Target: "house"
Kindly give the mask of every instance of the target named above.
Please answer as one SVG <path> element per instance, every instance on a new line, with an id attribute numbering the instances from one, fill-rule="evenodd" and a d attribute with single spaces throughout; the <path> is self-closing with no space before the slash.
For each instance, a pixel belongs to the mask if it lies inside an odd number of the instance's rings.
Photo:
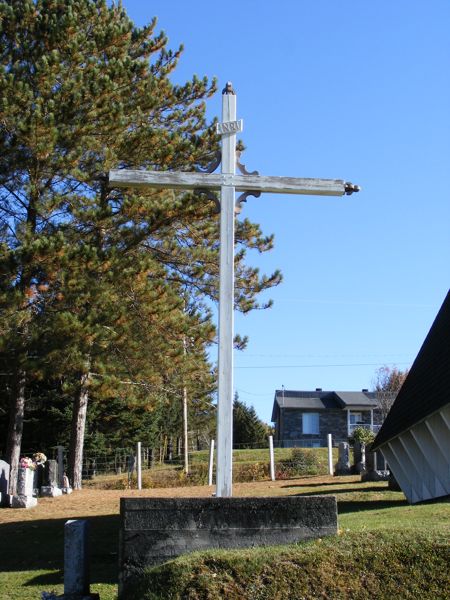
<path id="1" fill-rule="evenodd" d="M 376 432 L 380 429 L 382 418 L 382 414 L 377 401 L 375 392 L 369 392 L 366 388 L 359 392 L 355 391 L 342 392 L 334 391 L 324 391 L 320 387 L 313 391 L 276 390 L 275 395 L 272 416 L 272 420 L 275 424 L 274 440 L 278 446 L 285 447 L 299 446 L 310 447 L 316 447 L 327 446 L 327 434 L 332 433 L 334 442 L 347 441 L 356 427 L 362 426 Z"/>
<path id="2" fill-rule="evenodd" d="M 450 292 L 449 292 L 385 420 L 374 442 L 373 449 L 380 450 L 388 462 L 390 469 L 409 502 L 414 503 L 443 496 L 450 495 Z"/>

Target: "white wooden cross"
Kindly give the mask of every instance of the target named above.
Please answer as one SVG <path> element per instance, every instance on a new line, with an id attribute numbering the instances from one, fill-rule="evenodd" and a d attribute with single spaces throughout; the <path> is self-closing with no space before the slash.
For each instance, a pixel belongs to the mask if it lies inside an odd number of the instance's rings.
<path id="1" fill-rule="evenodd" d="M 232 430 L 233 390 L 233 340 L 234 320 L 233 315 L 234 293 L 234 226 L 235 212 L 240 212 L 240 204 L 248 194 L 259 196 L 261 192 L 291 194 L 339 196 L 359 191 L 359 187 L 341 180 L 262 176 L 257 173 L 247 173 L 244 166 L 237 162 L 239 154 L 236 150 L 236 133 L 243 130 L 243 120 L 236 120 L 236 98 L 231 83 L 227 83 L 222 95 L 222 123 L 217 124 L 217 133 L 222 135 L 221 173 L 175 172 L 129 170 L 112 170 L 109 174 L 109 182 L 111 187 L 121 187 L 185 189 L 220 191 L 220 268 L 219 319 L 218 386 L 216 497 L 230 497 L 232 493 Z M 235 191 L 244 192 L 235 202 Z M 242 174 L 236 176 L 236 165 Z"/>

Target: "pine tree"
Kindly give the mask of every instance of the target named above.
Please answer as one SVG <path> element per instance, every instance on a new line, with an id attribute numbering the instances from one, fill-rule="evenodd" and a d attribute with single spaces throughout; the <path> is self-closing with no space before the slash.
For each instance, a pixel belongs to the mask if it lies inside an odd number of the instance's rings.
<path id="1" fill-rule="evenodd" d="M 150 282 L 154 293 L 164 287 L 164 302 L 170 298 L 166 288 L 172 286 L 175 294 L 187 288 L 207 322 L 209 318 L 202 298 L 217 299 L 218 225 L 213 205 L 201 197 L 164 191 L 109 190 L 106 174 L 110 168 L 194 169 L 206 166 L 218 148 L 218 139 L 205 120 L 205 102 L 215 90 L 215 83 L 195 78 L 181 86 L 169 81 L 183 50 L 167 51 L 165 34 L 155 35 L 156 20 L 141 29 L 133 25 L 122 7 L 99 0 L 0 0 L 0 237 L 0 309 L 0 349 L 7 358 L 7 378 L 3 388 L 10 398 L 10 418 L 7 452 L 12 471 L 12 494 L 19 456 L 27 389 L 44 376 L 52 360 L 66 389 L 74 395 L 71 467 L 80 475 L 84 421 L 90 392 L 105 397 L 109 370 L 114 361 L 116 372 L 138 369 L 140 345 L 129 304 L 124 303 L 117 292 L 117 280 L 142 276 Z M 244 220 L 237 226 L 236 281 L 236 304 L 244 312 L 258 306 L 257 293 L 281 281 L 278 271 L 266 278 L 245 263 L 247 247 L 262 251 L 272 248 L 273 238 L 263 236 L 258 226 Z M 167 346 L 155 348 L 161 366 L 171 362 L 172 353 Z M 145 370 L 141 360 L 139 378 L 159 378 Z M 134 349 L 134 358 L 121 356 L 119 348 Z M 172 312 L 173 321 L 182 320 L 179 310 Z M 101 386 L 96 383 L 96 371 L 104 378 Z M 212 340 L 210 330 L 202 342 Z"/>
<path id="2" fill-rule="evenodd" d="M 233 406 L 233 445 L 238 448 L 249 448 L 264 444 L 267 439 L 268 429 L 266 424 L 259 419 L 253 406 L 248 407 L 244 402 L 240 401 L 236 391 Z"/>

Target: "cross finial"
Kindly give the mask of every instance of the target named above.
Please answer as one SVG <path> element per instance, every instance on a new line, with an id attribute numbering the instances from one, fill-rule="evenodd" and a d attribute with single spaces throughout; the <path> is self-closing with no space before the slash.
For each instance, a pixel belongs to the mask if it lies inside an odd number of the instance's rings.
<path id="1" fill-rule="evenodd" d="M 222 91 L 222 94 L 225 95 L 229 94 L 234 95 L 235 95 L 235 92 L 233 88 L 232 82 L 228 81 L 226 84 L 226 85 Z"/>

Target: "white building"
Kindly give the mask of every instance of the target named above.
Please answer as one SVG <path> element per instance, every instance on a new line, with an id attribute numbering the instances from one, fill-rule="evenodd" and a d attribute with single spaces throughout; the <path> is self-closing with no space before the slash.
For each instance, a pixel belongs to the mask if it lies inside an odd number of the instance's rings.
<path id="1" fill-rule="evenodd" d="M 449 292 L 417 356 L 403 385 L 374 442 L 373 450 L 381 450 L 388 463 L 389 467 L 409 502 L 414 503 L 443 496 L 450 495 L 450 292 Z"/>

